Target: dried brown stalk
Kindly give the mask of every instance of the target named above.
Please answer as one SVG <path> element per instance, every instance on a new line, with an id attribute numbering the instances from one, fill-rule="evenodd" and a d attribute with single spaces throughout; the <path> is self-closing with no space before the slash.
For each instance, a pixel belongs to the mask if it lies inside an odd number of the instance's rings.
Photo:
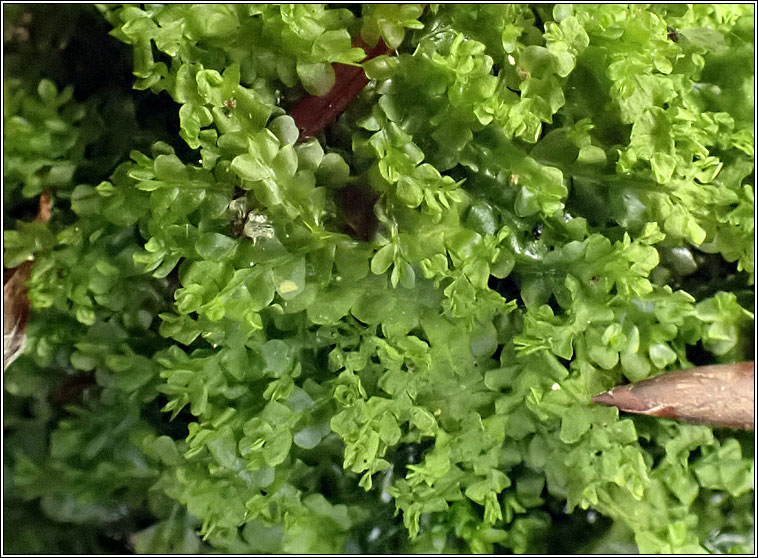
<path id="1" fill-rule="evenodd" d="M 26 343 L 26 336 L 25 332 L 29 311 L 29 302 L 26 284 L 31 274 L 32 261 L 26 261 L 11 271 L 10 276 L 4 283 L 4 332 L 3 369 L 7 368 L 23 351 Z M 51 197 L 49 192 L 45 192 L 40 196 L 38 213 L 34 220 L 43 223 L 49 221 L 51 208 Z"/>
<path id="2" fill-rule="evenodd" d="M 754 361 L 722 365 L 704 366 L 662 374 L 638 383 L 617 387 L 593 398 L 594 402 L 615 406 L 626 412 L 680 420 L 712 426 L 754 430 Z"/>

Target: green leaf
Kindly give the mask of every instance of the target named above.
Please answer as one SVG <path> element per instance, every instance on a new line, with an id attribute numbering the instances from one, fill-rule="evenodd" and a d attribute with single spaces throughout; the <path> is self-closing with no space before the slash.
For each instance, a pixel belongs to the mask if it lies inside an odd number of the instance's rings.
<path id="1" fill-rule="evenodd" d="M 530 76 L 538 78 L 544 77 L 553 71 L 554 67 L 554 58 L 548 49 L 540 46 L 532 45 L 523 49 L 518 61 L 520 68 Z"/>
<path id="2" fill-rule="evenodd" d="M 332 186 L 343 186 L 347 181 L 350 174 L 350 168 L 343 158 L 343 157 L 336 153 L 326 153 L 321 159 L 316 174 L 317 179 L 320 184 Z"/>
<path id="3" fill-rule="evenodd" d="M 253 520 L 246 523 L 241 531 L 243 537 L 254 551 L 265 553 L 276 553 L 281 547 L 282 542 L 284 538 L 284 530 L 283 526 L 279 524 L 267 525 L 258 520 Z"/>
<path id="4" fill-rule="evenodd" d="M 226 38 L 235 36 L 239 24 L 234 12 L 224 5 L 193 5 L 189 10 L 189 14 L 188 23 L 193 33 L 200 37 L 211 38 Z"/>
<path id="5" fill-rule="evenodd" d="M 52 105 L 54 104 L 58 95 L 58 91 L 57 88 L 53 82 L 47 79 L 42 79 L 39 83 L 37 87 L 37 93 L 44 103 Z"/>
<path id="6" fill-rule="evenodd" d="M 385 272 L 392 264 L 395 256 L 396 248 L 393 244 L 388 244 L 378 250 L 371 260 L 371 264 L 370 266 L 372 273 L 379 275 Z"/>
<path id="7" fill-rule="evenodd" d="M 93 187 L 85 185 L 78 185 L 71 194 L 71 202 L 73 211 L 81 216 L 94 215 L 100 213 L 102 205 L 102 199 Z"/>
<path id="8" fill-rule="evenodd" d="M 298 446 L 304 449 L 312 449 L 318 445 L 321 441 L 330 431 L 328 424 L 314 426 L 308 427 L 301 430 L 296 433 L 293 438 L 293 442 Z"/>
<path id="9" fill-rule="evenodd" d="M 180 182 L 187 181 L 189 178 L 187 170 L 179 158 L 174 155 L 160 155 L 155 159 L 153 167 L 156 177 L 160 180 Z"/>
<path id="10" fill-rule="evenodd" d="M 263 344 L 261 349 L 263 358 L 265 363 L 265 371 L 271 374 L 275 377 L 281 376 L 292 365 L 289 346 L 284 341 L 276 339 L 272 339 Z"/>
<path id="11" fill-rule="evenodd" d="M 747 491 L 754 490 L 754 464 L 747 459 L 742 458 L 739 443 L 734 439 L 726 441 L 717 451 L 712 451 L 698 461 L 694 468 L 695 473 L 701 485 L 707 488 L 719 490 L 725 490 L 734 495 L 739 495 Z"/>
<path id="12" fill-rule="evenodd" d="M 484 322 L 476 325 L 474 333 L 471 339 L 471 351 L 474 357 L 479 358 L 485 358 L 491 356 L 496 350 L 498 345 L 497 336 L 497 332 L 494 325 L 490 322 Z"/>
<path id="13" fill-rule="evenodd" d="M 237 244 L 233 238 L 217 233 L 210 232 L 200 234 L 196 242 L 195 247 L 199 255 L 204 258 L 214 261 L 219 261 L 229 256 L 235 248 Z"/>
<path id="14" fill-rule="evenodd" d="M 237 455 L 236 447 L 237 445 L 231 427 L 225 426 L 218 431 L 217 435 L 207 441 L 207 446 L 212 456 L 216 462 L 224 468 L 232 470 L 238 469 L 242 466 L 242 461 Z"/>
<path id="15" fill-rule="evenodd" d="M 230 169 L 243 179 L 251 181 L 260 181 L 270 177 L 272 173 L 268 165 L 259 157 L 253 154 L 246 153 L 236 156 L 232 161 Z"/>
<path id="16" fill-rule="evenodd" d="M 659 342 L 658 344 L 652 345 L 649 350 L 649 355 L 650 359 L 655 366 L 659 368 L 664 368 L 675 361 L 677 357 L 676 353 L 667 345 Z"/>
<path id="17" fill-rule="evenodd" d="M 293 118 L 288 115 L 282 115 L 273 119 L 269 125 L 269 127 L 282 145 L 294 145 L 299 136 L 299 131 Z"/>
<path id="18" fill-rule="evenodd" d="M 387 293 L 379 291 L 380 292 L 364 292 L 351 307 L 351 312 L 354 317 L 367 324 L 376 324 L 383 320 L 385 316 L 392 311 L 397 300 Z"/>
<path id="19" fill-rule="evenodd" d="M 564 443 L 571 444 L 578 442 L 589 429 L 591 425 L 590 416 L 586 408 L 575 408 L 571 413 L 564 416 L 561 421 L 560 438 Z"/>
<path id="20" fill-rule="evenodd" d="M 4 5 L 4 234 L 6 267 L 29 261 L 26 349 L 6 370 L 4 411 L 6 529 L 4 544 L 14 554 L 102 554 L 116 527 L 145 520 L 129 537 L 131 550 L 155 554 L 475 554 L 754 553 L 754 460 L 748 435 L 651 417 L 620 417 L 617 409 L 590 404 L 592 397 L 617 385 L 697 362 L 739 362 L 752 358 L 754 271 L 754 7 L 749 4 L 363 4 L 167 4 L 82 6 Z M 49 221 L 34 220 L 43 192 L 53 201 Z M 300 143 L 299 130 L 318 120 L 325 131 Z M 367 191 L 365 207 L 353 207 L 346 186 Z M 357 218 L 371 223 L 370 234 L 345 235 Z M 381 39 L 391 52 L 364 61 Z M 334 99 L 356 96 L 344 111 Z M 323 101 L 327 111 L 301 110 Z"/>
<path id="21" fill-rule="evenodd" d="M 517 215 L 521 217 L 526 217 L 534 214 L 539 211 L 539 206 L 537 198 L 532 192 L 525 187 L 521 187 L 516 198 L 515 209 Z"/>
<path id="22" fill-rule="evenodd" d="M 355 289 L 332 288 L 320 292 L 318 297 L 307 309 L 307 313 L 309 320 L 316 324 L 334 324 L 349 313 L 350 309 L 362 293 L 361 289 L 353 288 Z"/>
<path id="23" fill-rule="evenodd" d="M 300 294 L 303 290 L 305 286 L 305 261 L 303 257 L 291 259 L 287 262 L 273 269 L 273 275 L 274 285 L 278 294 L 285 300 L 291 300 Z"/>
<path id="24" fill-rule="evenodd" d="M 318 96 L 323 96 L 331 90 L 335 83 L 335 78 L 334 71 L 329 63 L 317 62 L 315 63 L 298 63 L 296 69 L 298 75 L 304 87 L 310 94 Z"/>

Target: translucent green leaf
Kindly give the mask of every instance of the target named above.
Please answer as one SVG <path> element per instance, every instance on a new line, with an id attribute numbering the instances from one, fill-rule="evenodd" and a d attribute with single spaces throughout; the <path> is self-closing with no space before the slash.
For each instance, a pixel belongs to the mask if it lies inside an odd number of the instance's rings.
<path id="1" fill-rule="evenodd" d="M 289 345 L 284 341 L 276 339 L 272 339 L 263 344 L 261 350 L 265 365 L 265 370 L 276 377 L 281 376 L 292 364 L 292 358 L 290 352 Z"/>
<path id="2" fill-rule="evenodd" d="M 174 155 L 159 155 L 155 160 L 153 166 L 156 177 L 160 180 L 181 182 L 189 179 L 187 170 L 179 158 Z"/>
<path id="3" fill-rule="evenodd" d="M 282 145 L 294 145 L 299 136 L 299 131 L 293 118 L 288 115 L 282 115 L 273 119 L 269 125 L 269 127 L 279 140 Z"/>
<path id="4" fill-rule="evenodd" d="M 334 85 L 335 81 L 334 71 L 329 63 L 318 62 L 316 63 L 298 63 L 296 69 L 298 75 L 305 89 L 313 95 L 322 96 L 329 92 Z"/>
<path id="5" fill-rule="evenodd" d="M 345 161 L 342 156 L 336 153 L 326 153 L 321 160 L 316 175 L 318 183 L 331 186 L 340 186 L 345 184 L 349 177 L 350 173 L 350 168 Z"/>
<path id="6" fill-rule="evenodd" d="M 307 309 L 308 318 L 314 323 L 319 324 L 330 324 L 335 323 L 348 314 L 352 306 L 362 293 L 361 289 L 332 288 L 320 292 L 318 297 Z"/>
<path id="7" fill-rule="evenodd" d="M 238 457 L 236 449 L 237 444 L 230 426 L 224 426 L 217 432 L 215 436 L 208 440 L 207 446 L 214 459 L 223 467 L 227 469 L 233 470 L 241 468 L 242 464 L 242 460 Z"/>
<path id="8" fill-rule="evenodd" d="M 285 461 L 289 453 L 293 439 L 291 432 L 288 430 L 280 429 L 273 438 L 267 441 L 264 451 L 264 459 L 269 466 L 273 467 Z"/>
<path id="9" fill-rule="evenodd" d="M 296 445 L 304 449 L 312 449 L 318 445 L 325 435 L 326 435 L 331 431 L 328 424 L 313 426 L 302 429 L 294 435 L 293 440 Z"/>
<path id="10" fill-rule="evenodd" d="M 271 176 L 272 171 L 268 165 L 262 161 L 260 157 L 249 153 L 245 153 L 237 156 L 233 159 L 230 167 L 232 171 L 245 180 L 256 181 L 263 180 Z"/>
<path id="11" fill-rule="evenodd" d="M 649 357 L 653 364 L 658 368 L 664 368 L 675 361 L 677 357 L 676 353 L 667 345 L 662 343 L 653 344 L 649 349 Z"/>
<path id="12" fill-rule="evenodd" d="M 526 217 L 534 214 L 539 211 L 539 204 L 537 198 L 530 190 L 525 187 L 521 187 L 516 197 L 515 208 L 516 214 L 522 217 Z"/>
<path id="13" fill-rule="evenodd" d="M 278 294 L 285 300 L 291 300 L 301 293 L 305 286 L 305 261 L 303 257 L 290 259 L 289 261 L 278 266 L 273 269 L 273 275 L 274 285 Z"/>
<path id="14" fill-rule="evenodd" d="M 491 322 L 484 322 L 476 325 L 474 332 L 471 338 L 471 350 L 473 355 L 478 358 L 485 358 L 490 356 L 494 353 L 498 346 L 497 337 L 497 332 L 494 326 Z"/>
<path id="15" fill-rule="evenodd" d="M 396 249 L 395 245 L 391 244 L 387 244 L 378 250 L 371 260 L 371 265 L 370 267 L 373 274 L 381 274 L 385 272 L 393 262 Z"/>
<path id="16" fill-rule="evenodd" d="M 369 324 L 374 324 L 380 322 L 388 313 L 392 312 L 396 302 L 396 299 L 386 293 L 380 292 L 373 293 L 367 292 L 362 294 L 358 300 L 352 305 L 351 310 L 352 315 L 362 322 Z"/>
<path id="17" fill-rule="evenodd" d="M 210 232 L 200 234 L 196 242 L 195 247 L 199 255 L 204 258 L 215 261 L 219 261 L 230 255 L 236 246 L 236 242 L 233 238 L 217 233 Z"/>

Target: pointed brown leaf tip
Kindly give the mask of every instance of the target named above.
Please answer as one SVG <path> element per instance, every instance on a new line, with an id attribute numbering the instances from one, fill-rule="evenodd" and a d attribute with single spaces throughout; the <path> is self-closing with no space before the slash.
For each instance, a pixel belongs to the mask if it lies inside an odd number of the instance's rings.
<path id="1" fill-rule="evenodd" d="M 646 401 L 639 398 L 632 389 L 631 385 L 626 386 L 621 386 L 599 395 L 593 398 L 593 401 L 604 405 L 615 406 L 624 411 L 636 413 L 645 413 L 649 407 Z"/>
<path id="2" fill-rule="evenodd" d="M 592 400 L 593 402 L 611 406 L 615 404 L 615 400 L 610 391 L 608 391 L 593 397 Z"/>

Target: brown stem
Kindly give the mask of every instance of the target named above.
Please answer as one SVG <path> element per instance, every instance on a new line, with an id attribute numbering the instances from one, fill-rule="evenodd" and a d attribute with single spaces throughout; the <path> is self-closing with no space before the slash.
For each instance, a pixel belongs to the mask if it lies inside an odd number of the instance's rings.
<path id="1" fill-rule="evenodd" d="M 754 362 L 743 362 L 726 365 L 704 366 L 666 373 L 635 384 L 620 386 L 593 398 L 593 402 L 619 407 L 622 411 L 721 427 L 754 430 Z"/>
<path id="2" fill-rule="evenodd" d="M 10 272 L 9 276 L 4 272 L 4 299 L 3 324 L 4 330 L 3 369 L 7 368 L 23 351 L 26 340 L 25 332 L 29 311 L 29 302 L 26 284 L 31 274 L 32 261 L 25 261 Z M 40 196 L 38 213 L 34 221 L 46 223 L 49 219 L 51 208 L 51 194 L 46 191 Z"/>

